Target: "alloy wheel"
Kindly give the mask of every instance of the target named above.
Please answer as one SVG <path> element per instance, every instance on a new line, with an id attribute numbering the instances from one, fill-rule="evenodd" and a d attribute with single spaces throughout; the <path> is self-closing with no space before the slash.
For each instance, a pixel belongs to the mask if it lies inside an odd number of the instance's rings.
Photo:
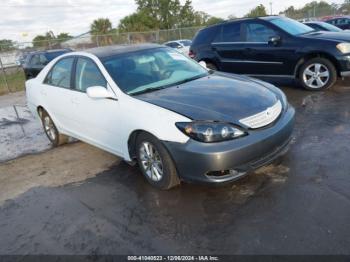
<path id="1" fill-rule="evenodd" d="M 319 89 L 325 86 L 329 80 L 330 76 L 330 74 L 329 70 L 325 65 L 318 63 L 315 63 L 311 64 L 307 67 L 306 68 L 303 73 L 303 80 L 306 85 L 310 88 Z"/>
<path id="2" fill-rule="evenodd" d="M 163 164 L 160 156 L 156 148 L 149 142 L 144 142 L 141 144 L 140 151 L 140 158 L 142 165 L 142 167 L 147 176 L 152 180 L 156 182 L 161 180 L 163 176 Z"/>
<path id="3" fill-rule="evenodd" d="M 50 117 L 49 116 L 45 116 L 44 119 L 43 123 L 44 125 L 44 129 L 46 133 L 51 140 L 52 141 L 54 141 L 56 138 L 56 131 L 53 123 Z"/>

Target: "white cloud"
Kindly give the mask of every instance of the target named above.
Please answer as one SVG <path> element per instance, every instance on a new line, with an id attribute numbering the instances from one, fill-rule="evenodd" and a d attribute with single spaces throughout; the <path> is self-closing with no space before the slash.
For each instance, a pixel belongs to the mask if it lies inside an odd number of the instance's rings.
<path id="1" fill-rule="evenodd" d="M 136 10 L 136 6 L 133 0 L 106 0 L 102 1 L 94 0 L 64 0 L 60 1 L 54 0 L 48 0 L 44 1 L 36 0 L 2 0 L 0 6 L 0 39 L 4 38 L 8 38 L 19 41 L 30 41 L 36 35 L 51 30 L 56 34 L 63 32 L 68 32 L 73 35 L 77 35 L 88 31 L 90 23 L 95 19 L 101 17 L 109 17 L 115 27 L 120 19 Z M 247 0 L 243 1 L 239 0 L 192 0 L 195 10 L 203 11 L 215 16 L 225 18 L 229 15 L 242 16 L 257 5 L 262 3 L 269 9 L 269 2 L 273 2 L 273 12 L 277 13 L 282 10 L 291 5 L 299 7 L 305 4 L 305 0 Z M 341 0 L 332 1 L 338 3 L 344 2 Z M 24 33 L 28 33 L 26 37 L 21 36 Z"/>

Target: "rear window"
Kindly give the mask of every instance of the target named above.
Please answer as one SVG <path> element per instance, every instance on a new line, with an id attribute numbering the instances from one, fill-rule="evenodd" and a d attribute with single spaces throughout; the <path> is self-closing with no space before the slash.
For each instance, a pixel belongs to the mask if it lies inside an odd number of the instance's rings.
<path id="1" fill-rule="evenodd" d="M 241 41 L 241 35 L 240 33 L 241 23 L 228 23 L 230 24 L 226 24 L 223 26 L 222 37 L 222 41 L 225 42 L 237 42 Z"/>
<path id="2" fill-rule="evenodd" d="M 218 33 L 219 31 L 220 26 L 212 26 L 214 27 L 209 27 L 201 30 L 198 32 L 194 38 L 192 45 L 200 45 L 207 44 L 211 43 Z"/>

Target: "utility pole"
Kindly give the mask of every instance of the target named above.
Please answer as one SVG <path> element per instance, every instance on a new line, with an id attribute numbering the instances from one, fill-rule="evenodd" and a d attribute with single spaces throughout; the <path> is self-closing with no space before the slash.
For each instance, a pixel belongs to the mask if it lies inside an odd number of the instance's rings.
<path id="1" fill-rule="evenodd" d="M 273 15 L 272 4 L 272 2 L 269 2 L 270 6 L 270 15 Z"/>

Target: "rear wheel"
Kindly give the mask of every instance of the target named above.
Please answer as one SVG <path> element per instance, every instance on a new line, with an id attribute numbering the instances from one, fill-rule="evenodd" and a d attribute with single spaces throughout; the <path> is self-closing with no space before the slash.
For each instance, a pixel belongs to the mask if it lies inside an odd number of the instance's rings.
<path id="1" fill-rule="evenodd" d="M 302 85 L 305 89 L 313 91 L 318 91 L 323 90 L 329 88 L 334 85 L 337 79 L 337 74 L 336 70 L 334 66 L 328 59 L 318 57 L 309 60 L 302 66 L 299 74 L 299 78 Z"/>
<path id="2" fill-rule="evenodd" d="M 143 174 L 150 184 L 160 189 L 166 190 L 176 186 L 180 183 L 174 163 L 171 158 L 169 154 L 165 148 L 158 139 L 151 135 L 147 133 L 141 133 L 137 138 L 136 142 L 137 156 L 139 166 Z"/>
<path id="3" fill-rule="evenodd" d="M 68 142 L 69 137 L 65 135 L 59 133 L 53 121 L 49 115 L 46 111 L 42 109 L 40 112 L 41 119 L 44 130 L 45 133 L 52 144 L 54 147 L 59 146 Z"/>

